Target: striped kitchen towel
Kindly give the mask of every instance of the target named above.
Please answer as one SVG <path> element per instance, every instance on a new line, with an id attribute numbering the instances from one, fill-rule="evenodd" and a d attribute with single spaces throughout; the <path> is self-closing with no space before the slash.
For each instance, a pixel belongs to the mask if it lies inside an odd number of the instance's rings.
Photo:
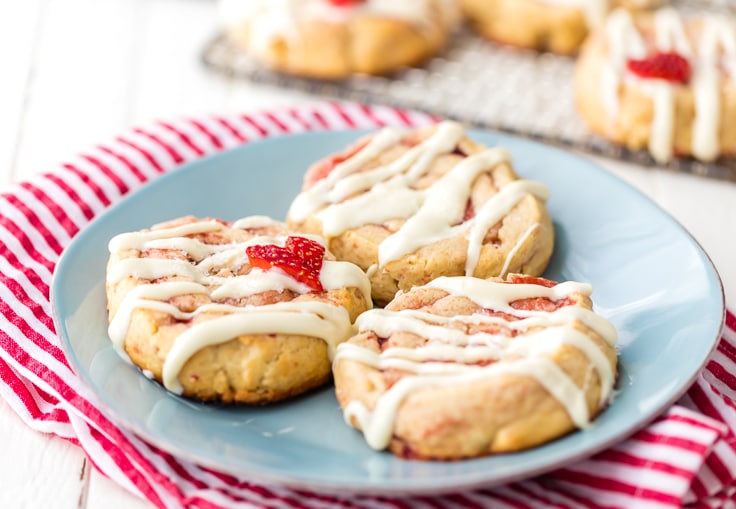
<path id="1" fill-rule="evenodd" d="M 308 131 L 379 127 L 386 125 L 422 126 L 438 120 L 428 115 L 391 108 L 344 103 L 322 102 L 299 108 L 240 115 L 215 116 L 156 123 L 149 127 L 132 130 L 71 160 L 50 172 L 12 186 L 0 195 L 0 394 L 31 428 L 60 436 L 82 447 L 96 468 L 127 489 L 161 508 L 195 507 L 200 508 L 330 508 L 435 508 L 530 507 L 608 508 L 735 507 L 736 488 L 736 317 L 728 312 L 723 337 L 705 369 L 683 398 L 648 426 L 617 445 L 593 457 L 542 476 L 491 489 L 440 496 L 397 499 L 318 494 L 278 487 L 256 485 L 227 473 L 204 468 L 170 454 L 115 426 L 95 404 L 96 399 L 69 367 L 51 317 L 49 290 L 55 265 L 72 238 L 100 212 L 155 177 L 205 155 L 265 137 Z"/>

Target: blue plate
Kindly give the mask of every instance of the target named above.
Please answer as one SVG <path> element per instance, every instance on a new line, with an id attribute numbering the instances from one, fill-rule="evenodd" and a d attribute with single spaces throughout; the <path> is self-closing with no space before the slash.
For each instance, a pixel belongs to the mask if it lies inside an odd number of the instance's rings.
<path id="1" fill-rule="evenodd" d="M 188 214 L 233 220 L 256 213 L 282 219 L 299 188 L 307 164 L 349 145 L 358 135 L 354 130 L 280 137 L 250 144 L 197 161 L 164 176 L 131 195 L 99 217 L 74 239 L 58 263 L 51 290 L 55 321 L 72 367 L 92 388 L 113 420 L 159 447 L 192 462 L 245 476 L 248 480 L 321 491 L 391 495 L 440 493 L 500 484 L 539 474 L 595 453 L 635 432 L 680 397 L 695 379 L 718 341 L 725 314 L 723 294 L 718 274 L 702 249 L 678 223 L 637 191 L 591 163 L 553 148 L 505 135 L 476 130 L 471 136 L 489 146 L 503 145 L 512 151 L 519 175 L 546 183 L 552 192 L 548 205 L 556 227 L 557 245 L 546 275 L 552 279 L 591 282 L 596 310 L 612 321 L 619 331 L 620 369 L 617 398 L 591 427 L 527 452 L 449 463 L 408 461 L 368 448 L 360 433 L 345 425 L 331 386 L 289 402 L 261 408 L 228 408 L 196 404 L 171 395 L 116 355 L 107 337 L 104 285 L 108 240 L 117 233 L 144 228 L 161 221 Z"/>

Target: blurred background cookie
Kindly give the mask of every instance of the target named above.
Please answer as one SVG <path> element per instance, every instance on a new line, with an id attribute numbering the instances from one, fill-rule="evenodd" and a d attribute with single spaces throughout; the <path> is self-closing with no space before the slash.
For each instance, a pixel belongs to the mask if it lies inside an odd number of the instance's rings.
<path id="1" fill-rule="evenodd" d="M 316 240 L 291 235 L 283 224 L 258 216 L 231 223 L 212 219 L 180 218 L 142 231 L 119 234 L 111 240 L 106 283 L 111 339 L 116 347 L 151 378 L 161 381 L 169 391 L 199 400 L 229 403 L 267 403 L 291 397 L 323 384 L 331 378 L 331 361 L 336 345 L 350 336 L 352 320 L 371 306 L 369 283 L 361 270 L 351 264 L 337 261 Z"/>
<path id="2" fill-rule="evenodd" d="M 543 184 L 519 178 L 513 171 L 509 152 L 500 148 L 487 148 L 468 139 L 462 124 L 447 121 L 416 131 L 387 128 L 363 138 L 343 152 L 316 163 L 306 173 L 302 193 L 293 200 L 286 221 L 293 229 L 323 236 L 337 258 L 355 263 L 366 272 L 371 282 L 374 300 L 380 305 L 390 301 L 398 290 L 408 290 L 443 275 L 462 275 L 486 277 L 515 272 L 539 275 L 545 270 L 553 249 L 554 231 L 545 203 L 549 191 Z"/>
<path id="3" fill-rule="evenodd" d="M 632 15 L 624 10 L 615 11 L 587 43 L 577 64 L 575 81 L 578 110 L 592 131 L 601 136 L 632 149 L 648 149 L 655 160 L 664 164 L 675 156 L 690 156 L 703 161 L 712 161 L 722 155 L 736 154 L 736 20 L 724 15 L 702 13 L 685 17 L 672 8 L 663 8 L 652 14 Z"/>
<path id="4" fill-rule="evenodd" d="M 459 21 L 459 10 L 455 0 L 222 0 L 220 5 L 222 17 L 229 36 L 239 47 L 268 67 L 290 74 L 323 79 L 340 79 L 355 74 L 388 74 L 401 68 L 419 64 L 442 51 Z"/>

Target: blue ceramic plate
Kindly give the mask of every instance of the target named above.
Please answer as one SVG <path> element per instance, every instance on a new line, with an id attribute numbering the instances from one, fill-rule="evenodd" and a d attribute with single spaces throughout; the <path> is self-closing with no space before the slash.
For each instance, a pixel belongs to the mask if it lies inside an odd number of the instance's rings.
<path id="1" fill-rule="evenodd" d="M 495 485 L 539 474 L 601 450 L 641 428 L 685 392 L 703 366 L 718 340 L 725 313 L 720 279 L 706 254 L 680 225 L 640 193 L 589 162 L 553 148 L 509 136 L 487 132 L 473 132 L 472 137 L 490 146 L 503 145 L 513 152 L 517 171 L 524 177 L 545 182 L 552 192 L 548 205 L 555 224 L 557 240 L 554 256 L 545 275 L 556 280 L 575 280 L 593 283 L 595 308 L 615 324 L 619 332 L 620 363 L 619 394 L 611 406 L 587 429 L 526 452 L 450 463 L 408 461 L 368 448 L 360 434 L 345 424 L 331 387 L 288 402 L 262 408 L 226 408 L 195 404 L 170 395 L 116 355 L 107 337 L 104 285 L 108 240 L 117 233 L 141 229 L 157 222 L 188 214 L 233 220 L 257 213 L 283 219 L 289 204 L 298 191 L 307 164 L 340 149 L 356 139 L 357 133 L 346 131 L 289 136 L 253 143 L 192 163 L 149 184 L 107 211 L 76 237 L 59 261 L 51 289 L 56 325 L 73 368 L 96 392 L 110 418 L 161 448 L 193 462 L 245 476 L 250 480 L 322 491 L 392 495 L 437 493 Z"/>

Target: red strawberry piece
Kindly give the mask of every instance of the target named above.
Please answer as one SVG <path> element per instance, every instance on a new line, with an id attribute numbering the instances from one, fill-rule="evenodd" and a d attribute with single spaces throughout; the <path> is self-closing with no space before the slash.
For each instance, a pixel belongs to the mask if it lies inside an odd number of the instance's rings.
<path id="1" fill-rule="evenodd" d="M 632 59 L 627 62 L 627 68 L 634 74 L 642 78 L 649 79 L 661 79 L 676 83 L 684 84 L 689 80 L 691 73 L 691 68 L 687 59 L 683 56 L 674 52 L 658 52 L 640 60 L 636 60 Z"/>
<path id="2" fill-rule="evenodd" d="M 349 7 L 360 4 L 365 2 L 365 0 L 328 0 L 328 3 L 338 7 Z"/>
<path id="3" fill-rule="evenodd" d="M 319 273 L 322 267 L 325 250 L 324 246 L 317 242 L 307 238 L 298 236 L 289 236 L 285 243 L 285 248 L 294 254 L 303 261 L 304 265 Z"/>
<path id="4" fill-rule="evenodd" d="M 317 291 L 324 291 L 318 275 L 322 267 L 325 248 L 319 243 L 303 237 L 291 236 L 286 239 L 285 248 L 271 244 L 250 246 L 245 250 L 251 266 L 267 270 L 275 267 L 281 270 L 291 277 Z"/>

